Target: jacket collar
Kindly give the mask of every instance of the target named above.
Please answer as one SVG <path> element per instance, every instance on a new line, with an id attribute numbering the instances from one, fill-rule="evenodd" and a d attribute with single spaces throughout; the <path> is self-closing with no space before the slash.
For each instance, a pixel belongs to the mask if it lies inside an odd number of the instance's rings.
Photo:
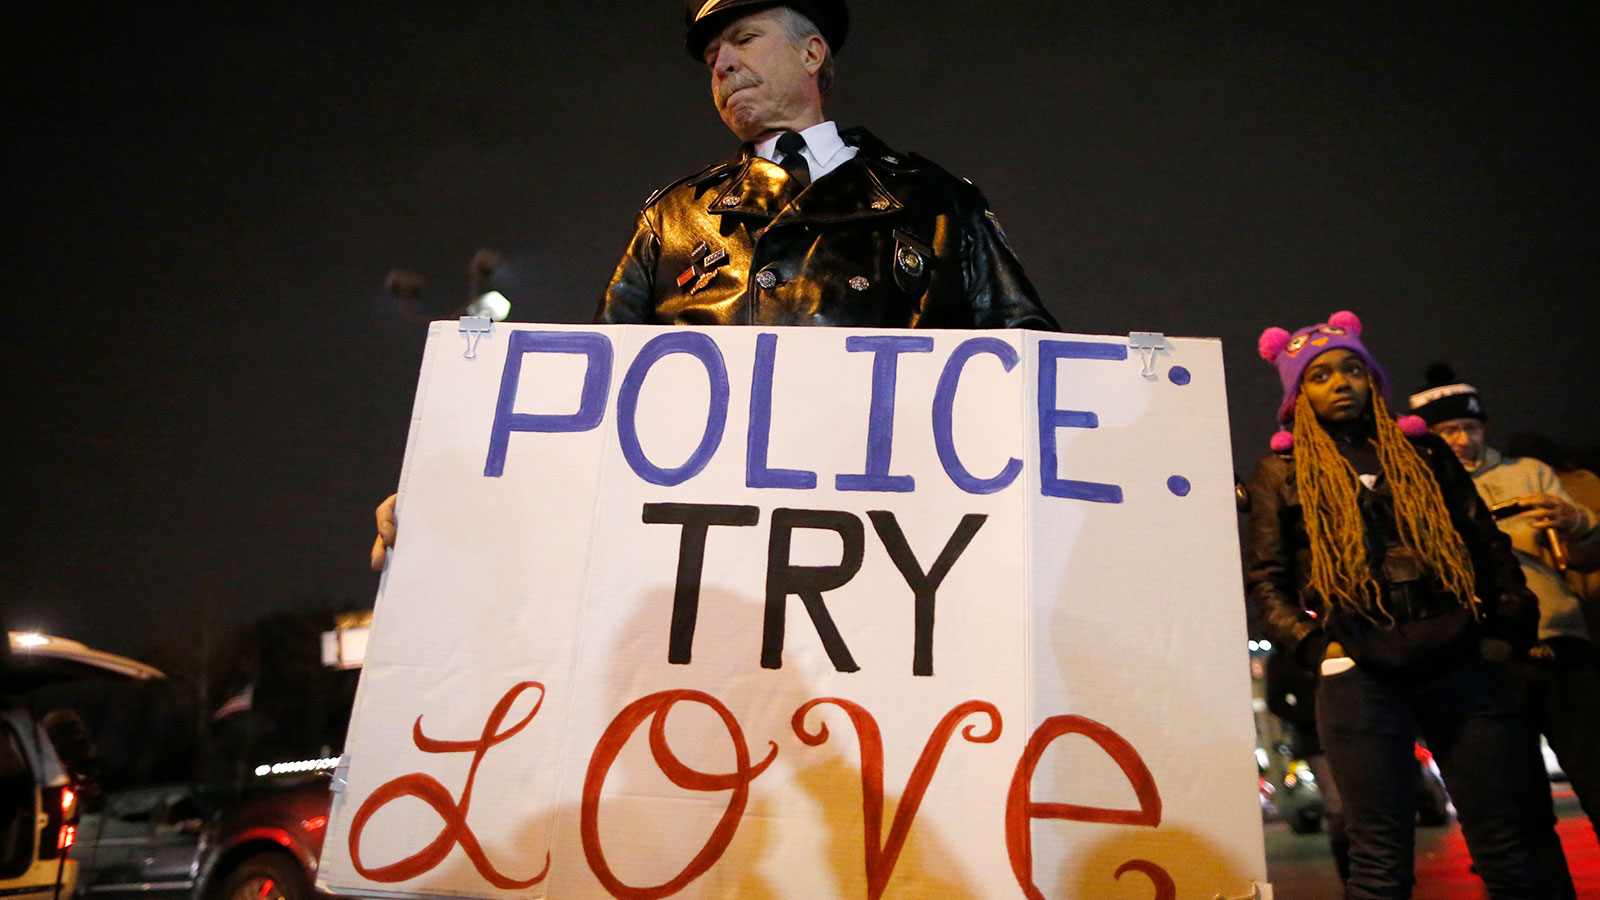
<path id="1" fill-rule="evenodd" d="M 747 216 L 777 223 L 828 222 L 887 216 L 897 212 L 905 205 L 896 195 L 897 180 L 920 169 L 918 161 L 892 150 L 861 127 L 840 131 L 842 141 L 857 148 L 857 157 L 847 161 L 797 195 L 783 168 L 755 155 L 753 144 L 744 144 L 736 157 L 701 177 L 702 182 L 720 174 L 728 176 L 720 189 L 709 193 L 706 213 Z"/>

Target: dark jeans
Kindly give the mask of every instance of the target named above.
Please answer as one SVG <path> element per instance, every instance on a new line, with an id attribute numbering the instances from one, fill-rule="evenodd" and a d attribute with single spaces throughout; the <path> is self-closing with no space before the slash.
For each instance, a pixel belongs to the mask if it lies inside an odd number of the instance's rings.
<path id="1" fill-rule="evenodd" d="M 1555 659 L 1518 658 L 1508 669 L 1525 729 L 1525 759 L 1534 776 L 1527 785 L 1531 835 L 1541 863 L 1559 898 L 1576 897 L 1559 837 L 1555 831 L 1556 818 L 1538 738 L 1545 734 L 1593 827 L 1600 812 L 1600 671 L 1593 646 L 1581 640 L 1569 644 L 1560 644 Z"/>
<path id="2" fill-rule="evenodd" d="M 1453 799 L 1468 849 L 1492 900 L 1548 900 L 1549 896 L 1526 829 L 1527 772 L 1522 733 L 1505 671 L 1473 657 L 1424 675 L 1378 677 L 1358 667 L 1320 679 L 1317 694 L 1319 732 L 1344 804 L 1350 848 L 1349 900 L 1403 900 L 1410 897 L 1414 883 L 1415 798 L 1413 746 L 1419 730 L 1433 753 Z"/>
<path id="3" fill-rule="evenodd" d="M 1330 847 L 1341 882 L 1347 881 L 1349 876 L 1349 846 L 1344 809 L 1337 782 L 1333 776 L 1325 753 L 1320 752 L 1305 756 L 1305 761 L 1315 776 L 1324 804 L 1321 823 L 1324 831 L 1328 834 Z"/>

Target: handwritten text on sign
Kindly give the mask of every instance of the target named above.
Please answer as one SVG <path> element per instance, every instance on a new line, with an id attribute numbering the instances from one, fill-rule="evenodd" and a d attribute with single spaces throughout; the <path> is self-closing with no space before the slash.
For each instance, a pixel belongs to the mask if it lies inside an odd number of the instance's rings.
<path id="1" fill-rule="evenodd" d="M 729 368 L 717 343 L 704 333 L 674 331 L 651 338 L 628 366 L 616 398 L 618 439 L 623 457 L 634 474 L 653 485 L 679 485 L 701 473 L 721 446 L 730 408 Z M 614 360 L 612 341 L 605 334 L 519 331 L 512 333 L 483 475 L 497 478 L 504 470 L 512 432 L 570 432 L 597 429 L 605 415 Z M 674 467 L 661 467 L 645 457 L 636 427 L 640 391 L 654 364 L 672 354 L 686 354 L 703 366 L 711 387 L 711 401 L 700 442 L 688 459 Z M 867 452 L 863 472 L 835 475 L 835 490 L 904 493 L 917 489 L 913 474 L 890 474 L 900 356 L 934 352 L 934 340 L 927 336 L 875 335 L 844 338 L 846 352 L 872 354 Z M 1044 496 L 1122 503 L 1120 486 L 1058 477 L 1056 429 L 1099 427 L 1094 411 L 1059 409 L 1056 405 L 1057 372 L 1060 359 L 1127 360 L 1126 345 L 1100 342 L 1040 340 L 1037 370 L 1041 491 Z M 1022 471 L 1022 461 L 1012 457 L 1000 472 L 988 478 L 976 477 L 963 465 L 953 439 L 954 403 L 964 370 L 973 357 L 989 354 L 1009 373 L 1020 362 L 1017 348 L 993 337 L 977 337 L 963 340 L 943 362 L 932 404 L 932 433 L 942 471 L 954 485 L 971 494 L 989 494 L 1011 486 Z M 816 489 L 817 472 L 767 466 L 773 413 L 772 381 L 781 336 L 770 332 L 758 335 L 751 385 L 746 450 L 745 486 L 752 488 Z M 578 411 L 567 416 L 513 413 L 524 355 L 530 353 L 567 353 L 584 355 L 588 364 Z"/>
<path id="2" fill-rule="evenodd" d="M 337 807 L 322 878 L 350 893 L 622 898 L 695 897 L 1102 896 L 1132 871 L 1149 883 L 1138 896 L 1176 897 L 1193 890 L 1232 893 L 1262 877 L 1246 672 L 1236 646 L 1242 638 L 1219 354 L 1211 342 L 1176 341 L 1164 372 L 1145 378 L 1121 341 L 1013 332 L 855 332 L 809 329 L 536 328 L 502 330 L 468 362 L 441 332 L 430 341 L 402 482 L 401 541 L 385 581 L 350 738 L 350 786 Z M 1181 666 L 1167 693 L 1150 683 Z"/>

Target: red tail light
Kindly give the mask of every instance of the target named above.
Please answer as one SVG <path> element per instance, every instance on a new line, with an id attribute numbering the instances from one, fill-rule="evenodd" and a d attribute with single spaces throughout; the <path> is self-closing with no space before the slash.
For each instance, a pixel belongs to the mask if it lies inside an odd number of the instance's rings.
<path id="1" fill-rule="evenodd" d="M 39 859 L 44 860 L 54 859 L 65 855 L 76 839 L 76 823 L 78 816 L 78 795 L 72 788 L 63 786 L 58 788 L 46 789 L 41 793 L 41 801 L 46 820 L 39 833 L 38 850 Z"/>

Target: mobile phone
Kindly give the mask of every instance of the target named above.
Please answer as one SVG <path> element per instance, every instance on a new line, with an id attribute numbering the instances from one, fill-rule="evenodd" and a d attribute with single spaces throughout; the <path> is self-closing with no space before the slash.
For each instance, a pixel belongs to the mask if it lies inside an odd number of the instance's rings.
<path id="1" fill-rule="evenodd" d="M 1497 520 L 1509 517 L 1529 510 L 1534 507 L 1519 501 L 1507 501 L 1490 506 L 1491 515 Z"/>

